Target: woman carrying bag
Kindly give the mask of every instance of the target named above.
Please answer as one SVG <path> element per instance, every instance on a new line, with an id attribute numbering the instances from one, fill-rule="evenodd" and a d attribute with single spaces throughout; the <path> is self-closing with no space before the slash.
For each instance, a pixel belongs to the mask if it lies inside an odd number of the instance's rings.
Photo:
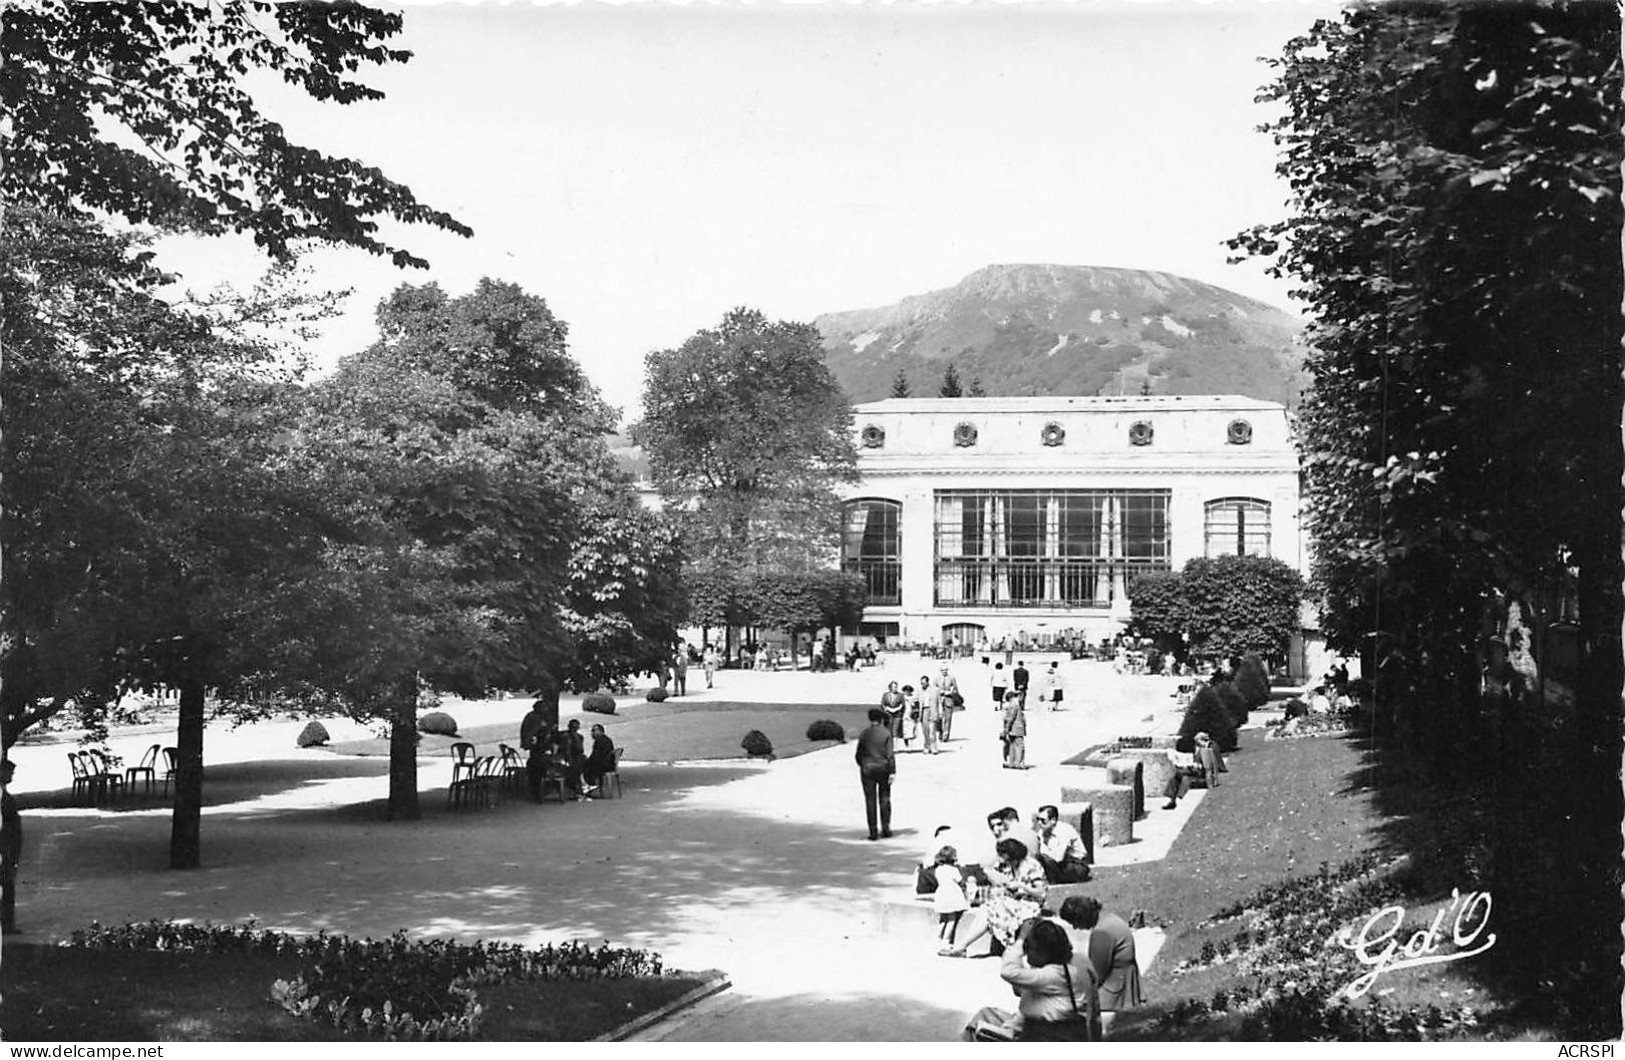
<path id="1" fill-rule="evenodd" d="M 1074 952 L 1065 928 L 1050 919 L 1027 920 L 1017 935 L 1020 944 L 1005 951 L 999 976 L 1012 985 L 1019 999 L 1016 1014 L 992 1007 L 980 1009 L 965 1028 L 964 1039 L 974 1041 L 1100 1041 L 1097 987 L 1086 955 Z"/>

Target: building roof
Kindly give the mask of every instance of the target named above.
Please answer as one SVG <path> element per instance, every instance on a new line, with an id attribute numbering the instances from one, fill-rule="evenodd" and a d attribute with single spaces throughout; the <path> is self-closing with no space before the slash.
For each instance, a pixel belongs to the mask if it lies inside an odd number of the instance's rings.
<path id="1" fill-rule="evenodd" d="M 855 405 L 857 413 L 951 412 L 980 413 L 1066 411 L 1078 412 L 1103 411 L 1257 410 L 1285 410 L 1281 403 L 1234 395 L 1075 396 L 1047 395 L 1043 396 L 1021 396 L 890 398 Z"/>

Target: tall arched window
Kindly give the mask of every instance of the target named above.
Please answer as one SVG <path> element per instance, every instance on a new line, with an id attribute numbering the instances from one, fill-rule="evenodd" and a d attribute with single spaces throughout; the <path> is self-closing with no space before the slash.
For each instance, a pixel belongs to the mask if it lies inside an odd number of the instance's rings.
<path id="1" fill-rule="evenodd" d="M 848 502 L 845 509 L 843 541 L 843 569 L 863 577 L 867 586 L 867 603 L 871 605 L 896 605 L 900 603 L 900 503 L 890 500 L 866 498 Z"/>
<path id="2" fill-rule="evenodd" d="M 1207 502 L 1205 525 L 1206 557 L 1214 557 L 1224 555 L 1270 555 L 1270 503 L 1252 498 L 1230 497 Z"/>

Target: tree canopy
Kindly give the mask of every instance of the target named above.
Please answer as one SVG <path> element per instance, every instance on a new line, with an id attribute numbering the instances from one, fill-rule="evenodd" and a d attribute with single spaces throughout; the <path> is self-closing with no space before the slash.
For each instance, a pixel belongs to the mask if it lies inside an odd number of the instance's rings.
<path id="1" fill-rule="evenodd" d="M 1520 905 L 1495 954 L 1524 980 L 1571 974 L 1578 985 L 1565 1002 L 1595 1014 L 1607 1037 L 1618 1033 L 1620 848 L 1621 588 L 1621 320 L 1621 44 L 1618 6 L 1582 3 L 1404 4 L 1357 6 L 1288 43 L 1262 96 L 1283 113 L 1268 129 L 1281 150 L 1277 170 L 1292 190 L 1288 220 L 1242 233 L 1232 245 L 1271 258 L 1313 310 L 1306 367 L 1313 379 L 1298 422 L 1306 456 L 1306 523 L 1314 539 L 1314 576 L 1332 643 L 1360 654 L 1376 686 L 1375 727 L 1380 741 L 1421 757 L 1436 776 L 1471 790 L 1488 775 L 1494 827 L 1485 838 L 1497 898 Z M 1534 681 L 1500 681 L 1498 655 L 1524 653 Z M 1561 797 L 1553 795 L 1547 770 L 1562 771 Z"/>
<path id="2" fill-rule="evenodd" d="M 728 625 L 750 621 L 749 585 L 766 571 L 814 571 L 834 564 L 839 540 L 841 503 L 838 486 L 856 480 L 856 455 L 851 436 L 852 408 L 825 365 L 820 335 L 810 324 L 771 321 L 755 310 L 735 309 L 714 329 L 701 330 L 675 349 L 651 352 L 645 360 L 644 417 L 633 432 L 649 456 L 651 477 L 679 521 L 689 564 L 694 619 Z"/>
<path id="3" fill-rule="evenodd" d="M 29 5 L 8 7 L 0 24 L 0 102 L 7 117 L 0 195 L 6 205 L 31 204 L 65 217 L 104 214 L 134 222 L 206 232 L 246 232 L 273 257 L 287 258 L 302 240 L 325 240 L 389 256 L 396 265 L 425 267 L 427 263 L 381 236 L 379 218 L 431 226 L 467 236 L 472 231 L 448 214 L 420 204 L 408 188 L 359 161 L 330 155 L 290 141 L 281 126 L 265 116 L 248 90 L 254 74 L 267 71 L 317 101 L 346 104 L 382 97 L 353 76 L 359 69 L 405 62 L 411 55 L 386 43 L 401 30 L 401 15 L 353 4 L 288 4 L 235 0 L 204 4 L 39 0 Z"/>

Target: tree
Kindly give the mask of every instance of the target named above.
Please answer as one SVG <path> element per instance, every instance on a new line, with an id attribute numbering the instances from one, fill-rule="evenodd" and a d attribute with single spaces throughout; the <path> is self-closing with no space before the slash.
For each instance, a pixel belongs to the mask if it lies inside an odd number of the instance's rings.
<path id="1" fill-rule="evenodd" d="M 911 394 L 910 386 L 904 369 L 899 368 L 893 380 L 890 396 L 894 398 L 908 398 Z"/>
<path id="2" fill-rule="evenodd" d="M 490 406 L 442 377 L 405 365 L 375 349 L 348 359 L 333 376 L 312 388 L 289 460 L 330 503 L 334 529 L 326 543 L 319 577 L 287 586 L 267 607 L 280 650 L 274 672 L 303 675 L 355 717 L 385 722 L 390 734 L 389 816 L 395 820 L 418 817 L 416 723 L 420 689 L 479 696 L 494 688 L 536 687 L 554 696 L 569 649 L 560 616 L 578 523 L 573 501 L 586 465 L 573 451 L 581 436 L 566 418 Z"/>
<path id="3" fill-rule="evenodd" d="M 1306 451 L 1306 521 L 1315 540 L 1315 577 L 1333 644 L 1361 654 L 1377 681 L 1379 742 L 1422 756 L 1433 773 L 1469 790 L 1492 776 L 1495 892 L 1525 909 L 1495 951 L 1525 978 L 1573 973 L 1603 1035 L 1619 1028 L 1620 728 L 1625 666 L 1621 648 L 1621 359 L 1621 58 L 1618 8 L 1588 4 L 1410 5 L 1354 8 L 1288 44 L 1262 97 L 1283 107 L 1271 130 L 1281 151 L 1277 169 L 1293 190 L 1288 220 L 1241 234 L 1233 245 L 1272 258 L 1314 310 L 1307 367 L 1314 380 L 1298 423 Z M 1547 700 L 1538 676 L 1503 693 L 1494 652 L 1527 635 L 1526 655 L 1546 673 L 1558 642 L 1547 634 L 1559 614 L 1574 621 L 1573 712 Z M 1542 792 L 1540 761 L 1564 772 L 1562 801 Z"/>
<path id="4" fill-rule="evenodd" d="M 980 376 L 976 376 L 971 379 L 968 389 L 967 395 L 971 397 L 982 397 L 986 396 L 986 392 L 983 386 Z"/>
<path id="5" fill-rule="evenodd" d="M 811 325 L 771 321 L 755 310 L 735 309 L 714 329 L 700 330 L 676 349 L 651 352 L 645 359 L 644 418 L 633 431 L 649 456 L 652 480 L 678 519 L 689 564 L 693 618 L 708 624 L 735 624 L 749 617 L 749 586 L 769 571 L 817 570 L 834 564 L 839 543 L 841 499 L 836 487 L 856 480 L 856 456 L 851 435 L 852 408 L 825 363 L 820 335 Z"/>
<path id="6" fill-rule="evenodd" d="M 1172 650 L 1183 654 L 1185 636 L 1189 623 L 1180 573 L 1172 571 L 1148 571 L 1137 575 L 1128 586 L 1131 615 L 1128 629 L 1135 636 L 1151 639 L 1160 650 Z"/>
<path id="7" fill-rule="evenodd" d="M 261 71 L 273 74 L 317 101 L 347 104 L 383 96 L 350 76 L 363 64 L 381 67 L 406 61 L 411 53 L 386 46 L 402 25 L 401 15 L 350 4 L 280 4 L 231 0 L 212 4 L 78 3 L 67 0 L 41 0 L 5 11 L 0 43 L 7 60 L 0 72 L 0 100 L 8 119 L 0 192 L 4 205 L 31 204 L 63 216 L 106 214 L 136 222 L 214 232 L 247 232 L 272 256 L 286 259 L 301 240 L 332 241 L 388 256 L 398 265 L 424 267 L 426 262 L 380 238 L 378 218 L 425 224 L 466 236 L 472 232 L 449 215 L 420 204 L 409 189 L 359 161 L 327 155 L 288 140 L 281 126 L 263 115 L 247 88 Z"/>
<path id="8" fill-rule="evenodd" d="M 939 396 L 945 398 L 956 398 L 964 396 L 958 373 L 953 363 L 949 362 L 945 369 L 942 381 L 939 388 Z"/>
<path id="9" fill-rule="evenodd" d="M 295 486 L 266 472 L 265 459 L 281 430 L 275 393 L 284 378 L 264 343 L 244 336 L 245 323 L 263 323 L 277 301 L 181 311 L 153 294 L 165 279 L 135 252 L 135 239 L 14 208 L 1 252 L 7 388 L 17 398 L 4 439 L 4 510 L 8 547 L 0 685 L 6 748 L 30 726 L 72 705 L 94 729 L 105 706 L 127 690 L 165 685 L 181 692 L 171 866 L 198 865 L 204 694 L 209 686 L 229 690 L 244 674 L 259 669 L 256 637 L 246 632 L 267 572 L 298 567 L 317 529 Z"/>
<path id="10" fill-rule="evenodd" d="M 861 619 L 867 596 L 867 585 L 861 576 L 840 570 L 817 570 L 813 571 L 778 571 L 761 578 L 753 585 L 749 608 L 754 624 L 786 631 L 792 635 L 792 663 L 794 663 L 796 637 L 801 634 L 815 635 L 821 629 L 830 629 L 832 636 L 838 630 L 855 626 Z"/>
<path id="11" fill-rule="evenodd" d="M 1199 688 L 1184 711 L 1178 736 L 1181 746 L 1189 749 L 1196 734 L 1205 731 L 1214 741 L 1221 751 L 1228 753 L 1235 750 L 1238 745 L 1236 722 L 1220 697 L 1217 687 L 1206 683 Z"/>
<path id="12" fill-rule="evenodd" d="M 1242 657 L 1240 666 L 1234 678 L 1233 683 L 1240 694 L 1246 710 L 1250 710 L 1264 705 L 1269 700 L 1270 688 L 1262 663 L 1258 655 L 1250 652 Z"/>
<path id="13" fill-rule="evenodd" d="M 1301 628 L 1301 607 L 1304 591 L 1301 577 L 1291 566 L 1269 556 L 1232 555 L 1213 558 L 1194 558 L 1186 562 L 1179 579 L 1185 621 L 1192 653 L 1222 659 L 1251 652 L 1276 660 L 1284 660 L 1290 637 Z"/>

